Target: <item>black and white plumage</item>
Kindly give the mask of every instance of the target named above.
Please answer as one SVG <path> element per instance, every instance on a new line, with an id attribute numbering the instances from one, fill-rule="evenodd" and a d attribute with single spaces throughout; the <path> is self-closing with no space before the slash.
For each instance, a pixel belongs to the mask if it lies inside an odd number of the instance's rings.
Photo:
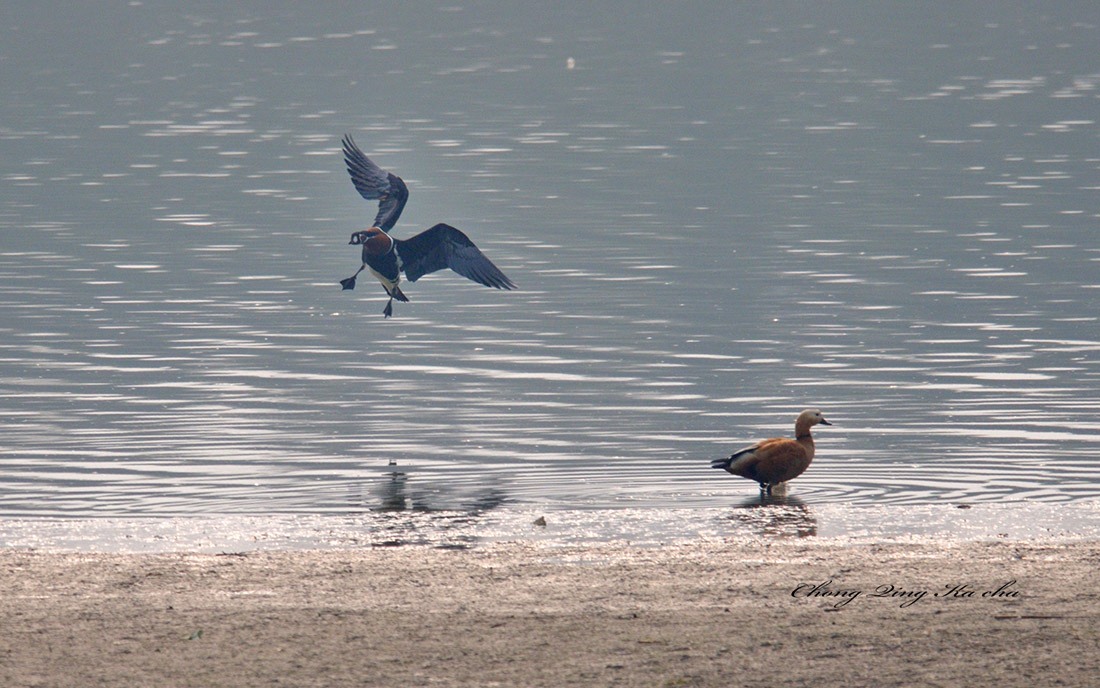
<path id="1" fill-rule="evenodd" d="M 414 282 L 424 275 L 447 268 L 471 280 L 489 287 L 508 290 L 517 289 L 516 285 L 480 251 L 464 233 L 454 227 L 441 223 L 406 240 L 394 239 L 388 235 L 400 216 L 408 199 L 408 190 L 402 179 L 380 168 L 363 153 L 346 134 L 342 141 L 345 161 L 353 184 L 363 198 L 380 202 L 378 213 L 370 229 L 353 233 L 349 244 L 362 246 L 362 265 L 354 275 L 341 281 L 344 290 L 354 289 L 358 273 L 367 268 L 380 282 L 390 298 L 384 311 L 386 317 L 392 316 L 392 300 L 409 301 L 399 287 L 402 271 L 410 282 Z"/>

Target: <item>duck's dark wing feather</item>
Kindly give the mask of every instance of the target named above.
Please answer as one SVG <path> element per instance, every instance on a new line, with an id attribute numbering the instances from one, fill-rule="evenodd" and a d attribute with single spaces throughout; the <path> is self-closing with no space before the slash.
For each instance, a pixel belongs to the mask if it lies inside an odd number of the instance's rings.
<path id="1" fill-rule="evenodd" d="M 407 187 L 399 177 L 385 171 L 368 158 L 356 145 L 350 135 L 345 135 L 342 141 L 345 161 L 354 187 L 365 200 L 379 200 L 379 211 L 373 224 L 387 232 L 394 226 L 404 207 L 408 197 Z"/>
<path id="2" fill-rule="evenodd" d="M 445 224 L 439 224 L 407 240 L 397 240 L 397 247 L 403 270 L 409 280 L 414 282 L 424 275 L 449 267 L 462 276 L 486 286 L 507 290 L 516 289 L 516 285 L 491 262 L 462 231 Z"/>

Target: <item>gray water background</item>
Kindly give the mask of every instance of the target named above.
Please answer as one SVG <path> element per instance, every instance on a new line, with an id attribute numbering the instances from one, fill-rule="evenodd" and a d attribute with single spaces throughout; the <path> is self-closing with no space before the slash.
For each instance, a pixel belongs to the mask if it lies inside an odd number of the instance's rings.
<path id="1" fill-rule="evenodd" d="M 369 510 L 636 509 L 724 507 L 755 498 L 755 485 L 709 469 L 709 461 L 761 437 L 789 434 L 799 409 L 818 405 L 836 425 L 817 430 L 818 459 L 790 489 L 801 503 L 862 505 L 1092 501 L 1100 494 L 1100 280 L 1099 11 L 1094 3 L 720 3 L 607 5 L 464 2 L 448 7 L 402 3 L 90 3 L 71 6 L 13 1 L 0 22 L 0 517 L 159 516 L 205 514 L 347 514 Z M 338 140 L 344 132 L 410 185 L 411 199 L 394 234 L 405 238 L 441 220 L 463 229 L 522 289 L 501 293 L 440 272 L 407 287 L 411 301 L 383 320 L 383 291 L 367 278 L 351 293 L 336 284 L 359 266 L 347 235 L 368 225 L 376 209 L 356 195 L 342 166 Z"/>

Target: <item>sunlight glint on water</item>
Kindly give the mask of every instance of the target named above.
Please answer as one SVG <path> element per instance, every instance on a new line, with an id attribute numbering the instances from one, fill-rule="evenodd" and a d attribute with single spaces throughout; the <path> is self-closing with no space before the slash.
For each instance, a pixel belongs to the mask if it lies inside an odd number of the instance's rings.
<path id="1" fill-rule="evenodd" d="M 134 4 L 105 9 L 111 21 L 30 8 L 24 24 L 3 27 L 8 80 L 0 121 L 0 177 L 8 191 L 0 208 L 0 515 L 155 515 L 213 513 L 352 513 L 400 502 L 416 509 L 682 507 L 735 505 L 755 495 L 754 485 L 711 472 L 708 462 L 760 437 L 788 434 L 798 409 L 820 405 L 837 426 L 818 431 L 818 460 L 791 488 L 806 503 L 900 504 L 1094 500 L 1100 493 L 1100 343 L 1095 302 L 1100 284 L 1100 248 L 1096 248 L 1096 73 L 1091 29 L 1063 7 L 1005 22 L 993 12 L 930 25 L 895 7 L 841 26 L 814 7 L 754 12 L 720 3 L 687 16 L 620 16 L 611 22 L 474 7 L 435 13 L 287 7 L 258 15 L 232 6 L 194 14 Z M 364 281 L 356 292 L 341 292 L 336 282 L 359 265 L 346 237 L 374 217 L 346 179 L 338 148 L 344 131 L 410 184 L 411 201 L 395 233 L 404 238 L 440 220 L 461 227 L 522 289 L 498 293 L 440 273 L 408 287 L 412 302 L 384 321 L 382 291 Z M 403 497 L 386 492 L 399 472 Z"/>

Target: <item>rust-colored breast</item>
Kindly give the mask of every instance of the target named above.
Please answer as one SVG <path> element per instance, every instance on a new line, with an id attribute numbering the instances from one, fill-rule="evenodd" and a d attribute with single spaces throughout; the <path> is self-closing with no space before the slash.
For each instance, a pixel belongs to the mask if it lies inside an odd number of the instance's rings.
<path id="1" fill-rule="evenodd" d="M 368 234 L 368 238 L 364 245 L 364 251 L 369 255 L 383 255 L 389 252 L 393 243 L 393 239 L 386 233 L 378 229 L 372 228 L 371 230 L 367 230 Z"/>

